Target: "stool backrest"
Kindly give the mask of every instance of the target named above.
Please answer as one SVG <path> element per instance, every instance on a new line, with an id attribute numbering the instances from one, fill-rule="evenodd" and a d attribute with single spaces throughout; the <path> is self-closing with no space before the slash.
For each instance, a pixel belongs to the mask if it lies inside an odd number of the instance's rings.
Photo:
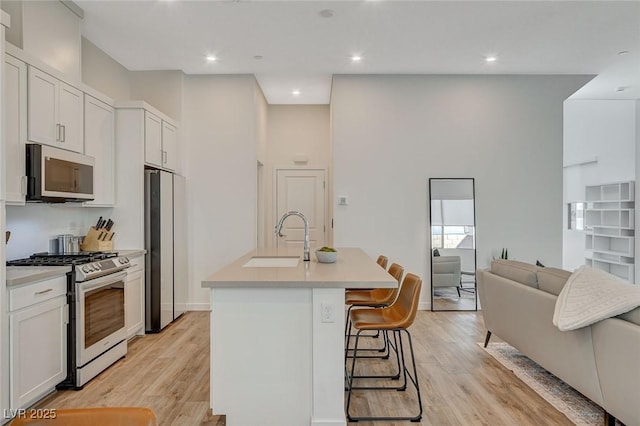
<path id="1" fill-rule="evenodd" d="M 395 320 L 400 322 L 398 326 L 400 328 L 407 328 L 414 322 L 417 311 L 422 281 L 416 274 L 408 273 L 405 277 L 402 283 L 397 299 L 388 309 L 394 310 L 393 311 L 392 315 Z"/>
<path id="2" fill-rule="evenodd" d="M 386 256 L 382 255 L 380 255 L 377 260 L 377 262 L 382 268 L 387 269 L 388 259 Z"/>
<path id="3" fill-rule="evenodd" d="M 87 425 L 96 426 L 118 425 L 139 426 L 156 426 L 157 422 L 155 414 L 150 408 L 142 407 L 94 407 L 90 408 L 82 408 L 60 409 L 56 410 L 56 417 L 51 419 L 29 418 L 30 416 L 18 417 L 14 419 L 10 426 L 48 426 L 83 426 Z"/>
<path id="4" fill-rule="evenodd" d="M 394 288 L 380 288 L 372 290 L 372 295 L 375 299 L 388 301 L 387 304 L 391 304 L 396 299 L 400 286 L 401 281 L 404 271 L 403 267 L 396 263 L 392 263 L 387 272 L 396 279 L 398 283 L 398 287 Z"/>
<path id="5" fill-rule="evenodd" d="M 399 285 L 401 282 L 401 280 L 404 272 L 404 268 L 400 265 L 396 263 L 392 263 L 388 270 L 388 273 L 394 277 L 398 283 Z"/>

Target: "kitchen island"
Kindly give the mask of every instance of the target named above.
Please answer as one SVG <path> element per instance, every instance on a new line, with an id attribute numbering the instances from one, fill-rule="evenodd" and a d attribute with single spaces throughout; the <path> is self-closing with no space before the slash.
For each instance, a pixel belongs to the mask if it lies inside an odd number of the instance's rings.
<path id="1" fill-rule="evenodd" d="M 259 249 L 249 253 L 223 268 L 202 282 L 202 286 L 211 289 L 211 308 L 210 397 L 213 414 L 226 414 L 228 426 L 270 425 L 289 426 L 314 425 L 345 425 L 344 402 L 344 288 L 389 288 L 397 286 L 397 282 L 361 250 L 356 248 L 340 248 L 336 264 L 319 264 L 312 253 L 312 261 L 303 262 L 301 248 L 276 249 Z"/>

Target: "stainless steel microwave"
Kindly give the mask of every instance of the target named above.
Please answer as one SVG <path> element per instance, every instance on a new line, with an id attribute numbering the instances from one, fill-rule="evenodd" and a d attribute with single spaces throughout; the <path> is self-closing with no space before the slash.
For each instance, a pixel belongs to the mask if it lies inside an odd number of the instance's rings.
<path id="1" fill-rule="evenodd" d="M 94 158 L 77 153 L 45 145 L 33 144 L 26 144 L 27 201 L 36 202 L 49 202 L 53 203 L 86 201 L 94 199 Z"/>

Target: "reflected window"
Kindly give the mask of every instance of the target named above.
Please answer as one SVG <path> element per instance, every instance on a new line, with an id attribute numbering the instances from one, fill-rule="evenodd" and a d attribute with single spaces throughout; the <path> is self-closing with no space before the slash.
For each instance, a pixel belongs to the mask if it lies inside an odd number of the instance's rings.
<path id="1" fill-rule="evenodd" d="M 582 202 L 573 202 L 567 204 L 568 222 L 568 229 L 573 230 L 586 230 L 587 228 L 585 222 L 585 215 L 586 203 Z"/>
<path id="2" fill-rule="evenodd" d="M 475 248 L 475 240 L 474 235 L 475 228 L 472 226 L 459 226 L 435 225 L 432 228 L 432 247 L 435 248 L 451 249 L 460 248 L 471 249 Z"/>

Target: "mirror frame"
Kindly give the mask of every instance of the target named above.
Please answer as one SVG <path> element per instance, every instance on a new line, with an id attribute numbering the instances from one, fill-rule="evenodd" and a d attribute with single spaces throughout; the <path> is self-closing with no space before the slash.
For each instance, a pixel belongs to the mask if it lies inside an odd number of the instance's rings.
<path id="1" fill-rule="evenodd" d="M 429 178 L 428 195 L 428 209 L 429 251 L 430 268 L 431 288 L 431 304 L 430 309 L 433 313 L 434 311 L 443 312 L 453 312 L 478 311 L 478 299 L 477 278 L 474 274 L 474 309 L 434 309 L 434 289 L 432 284 L 433 280 L 433 253 L 432 218 L 431 203 L 432 205 L 432 185 L 433 181 L 455 181 L 462 180 L 471 181 L 473 196 L 473 210 L 474 232 L 474 273 L 477 268 L 477 225 L 476 210 L 475 191 L 475 178 Z"/>

